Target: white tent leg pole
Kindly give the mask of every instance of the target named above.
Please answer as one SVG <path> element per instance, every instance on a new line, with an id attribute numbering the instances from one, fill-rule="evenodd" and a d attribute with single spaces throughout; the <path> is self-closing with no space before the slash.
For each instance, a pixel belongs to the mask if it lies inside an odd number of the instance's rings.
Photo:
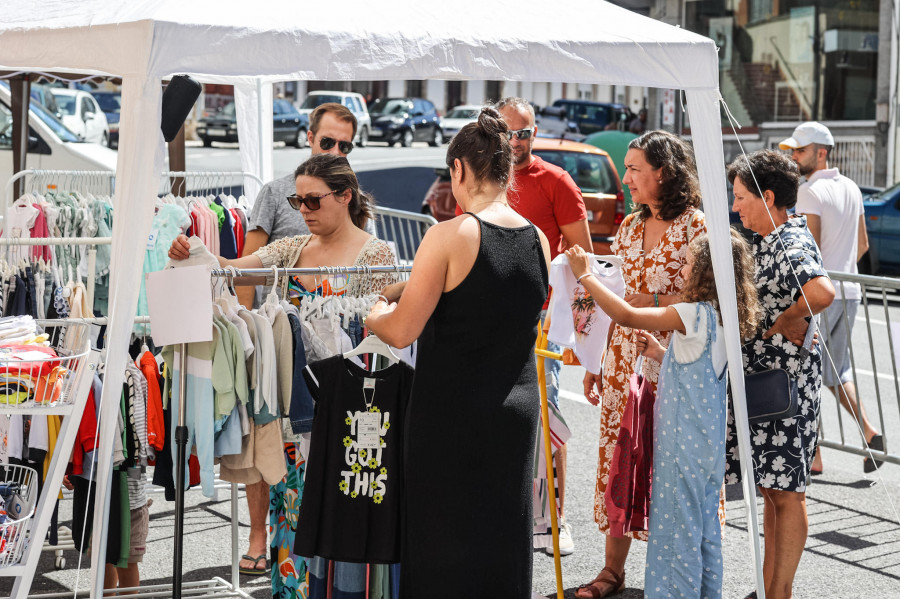
<path id="1" fill-rule="evenodd" d="M 740 452 L 743 486 L 748 518 L 749 539 L 758 598 L 765 599 L 756 497 L 755 478 L 752 459 L 743 375 L 743 366 L 735 290 L 726 189 L 718 88 L 687 91 L 694 147 L 715 278 L 719 292 L 720 308 L 724 331 L 733 401 L 735 428 Z"/>
<path id="2" fill-rule="evenodd" d="M 242 82 L 235 85 L 235 102 L 240 143 L 241 171 L 257 176 L 263 183 L 273 180 L 273 127 L 272 108 L 273 104 L 272 85 L 258 79 L 251 82 Z M 254 179 L 244 178 L 243 183 L 246 197 L 252 202 L 256 198 L 261 186 Z"/>
<path id="3" fill-rule="evenodd" d="M 102 597 L 105 579 L 105 572 L 107 537 L 107 527 L 112 477 L 114 436 L 116 432 L 117 414 L 120 403 L 111 399 L 109 395 L 103 393 L 100 406 L 100 436 L 98 468 L 94 478 L 94 492 L 95 500 L 92 530 L 91 571 L 91 599 Z"/>
<path id="4" fill-rule="evenodd" d="M 107 334 L 107 357 L 101 405 L 101 448 L 98 489 L 108 489 L 116 422 L 128 354 L 128 347 L 137 306 L 145 247 L 151 228 L 160 173 L 163 169 L 164 144 L 160 128 L 161 108 L 161 77 L 144 72 L 125 76 L 122 85 L 122 106 L 114 204 L 116 217 L 113 226 L 110 272 L 109 323 Z M 105 552 L 92 552 L 92 597 L 101 597 L 105 566 Z M 95 501 L 95 534 L 106 535 L 106 520 L 96 524 L 98 514 L 105 514 L 108 509 L 107 494 L 98 492 Z"/>

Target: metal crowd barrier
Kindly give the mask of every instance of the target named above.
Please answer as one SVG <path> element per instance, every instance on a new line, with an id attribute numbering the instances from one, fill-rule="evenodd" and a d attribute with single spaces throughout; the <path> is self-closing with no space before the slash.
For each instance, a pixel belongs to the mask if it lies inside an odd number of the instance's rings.
<path id="1" fill-rule="evenodd" d="M 382 207 L 376 207 L 374 211 L 376 225 L 377 237 L 394 245 L 395 252 L 400 264 L 411 264 L 424 235 L 428 228 L 437 223 L 436 219 L 429 215 Z"/>
<path id="2" fill-rule="evenodd" d="M 833 272 L 828 272 L 836 289 L 841 290 L 848 283 L 858 283 L 862 289 L 861 298 L 855 321 L 850 324 L 846 309 L 842 310 L 841 318 L 851 325 L 850 356 L 852 379 L 857 391 L 857 398 L 870 422 L 879 430 L 884 440 L 885 452 L 872 451 L 875 458 L 893 464 L 900 464 L 900 454 L 897 450 L 900 439 L 891 442 L 892 433 L 900 430 L 900 381 L 897 361 L 900 339 L 900 279 Z M 863 444 L 859 428 L 850 412 L 842 407 L 837 395 L 823 386 L 819 438 L 819 445 L 866 457 L 870 456 Z M 835 371 L 827 353 L 823 350 L 822 370 Z M 836 323 L 825 322 L 824 315 L 820 315 L 820 329 L 826 329 Z M 830 339 L 825 345 L 831 353 L 836 353 L 840 348 L 828 346 Z M 896 324 L 896 335 L 891 325 Z"/>

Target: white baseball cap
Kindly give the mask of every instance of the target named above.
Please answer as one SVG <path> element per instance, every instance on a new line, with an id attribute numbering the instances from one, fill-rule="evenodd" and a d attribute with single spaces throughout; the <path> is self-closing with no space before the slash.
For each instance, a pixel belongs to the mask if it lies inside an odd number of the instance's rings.
<path id="1" fill-rule="evenodd" d="M 785 150 L 801 148 L 813 144 L 817 144 L 830 146 L 834 146 L 834 139 L 829 129 L 821 123 L 815 122 L 805 122 L 798 126 L 794 131 L 791 137 L 784 140 L 779 144 L 780 149 Z"/>

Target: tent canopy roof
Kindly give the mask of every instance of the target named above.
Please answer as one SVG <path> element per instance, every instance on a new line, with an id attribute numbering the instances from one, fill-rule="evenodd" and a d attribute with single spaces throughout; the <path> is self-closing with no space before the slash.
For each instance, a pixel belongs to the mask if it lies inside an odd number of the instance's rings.
<path id="1" fill-rule="evenodd" d="M 228 4 L 213 0 L 80 0 L 6 0 L 0 31 L 0 68 L 89 72 L 113 75 L 145 74 L 159 77 L 188 72 L 208 81 L 242 78 L 330 80 L 403 79 L 493 79 L 620 84 L 689 89 L 717 88 L 719 69 L 712 40 L 597 0 L 568 0 L 562 5 L 548 5 L 545 0 L 493 1 L 459 0 L 451 5 L 420 5 L 412 12 L 407 1 L 385 0 L 376 8 L 362 0 L 344 0 L 339 13 L 324 4 L 310 4 L 301 11 L 293 0 L 266 0 Z"/>

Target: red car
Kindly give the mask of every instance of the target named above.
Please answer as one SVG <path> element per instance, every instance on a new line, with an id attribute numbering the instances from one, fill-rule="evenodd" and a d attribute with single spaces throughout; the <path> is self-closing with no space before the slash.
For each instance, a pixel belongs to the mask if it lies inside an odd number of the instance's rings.
<path id="1" fill-rule="evenodd" d="M 589 227 L 595 254 L 608 254 L 615 235 L 625 215 L 625 201 L 621 180 L 612 161 L 606 152 L 591 145 L 560 139 L 538 138 L 534 142 L 532 153 L 568 172 L 579 187 L 588 213 Z M 430 214 L 440 222 L 455 217 L 456 201 L 452 194 L 448 168 L 439 168 L 434 170 L 437 177 L 425 195 L 421 212 Z"/>

